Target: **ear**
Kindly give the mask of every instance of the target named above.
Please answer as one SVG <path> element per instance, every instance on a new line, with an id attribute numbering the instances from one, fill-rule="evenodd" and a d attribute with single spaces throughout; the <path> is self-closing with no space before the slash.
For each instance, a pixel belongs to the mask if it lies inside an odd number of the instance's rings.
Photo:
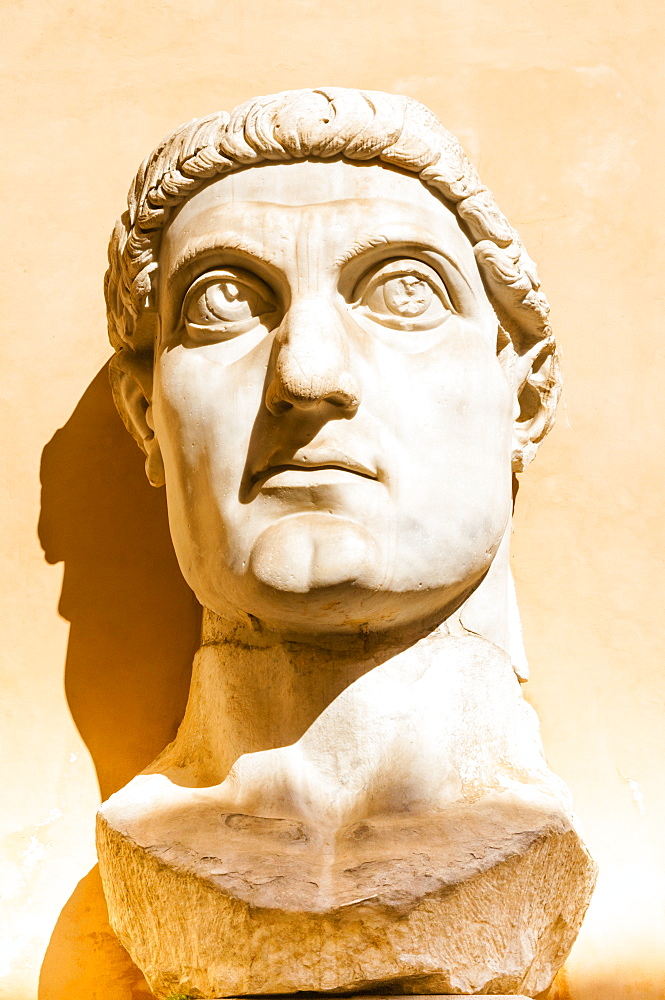
<path id="1" fill-rule="evenodd" d="M 165 478 L 163 461 L 160 448 L 154 433 L 151 402 L 152 394 L 153 360 L 153 351 L 138 353 L 125 348 L 117 352 L 110 362 L 109 373 L 114 402 L 125 425 L 146 455 L 145 469 L 149 482 L 156 487 L 164 485 Z"/>
<path id="2" fill-rule="evenodd" d="M 547 338 L 538 340 L 520 353 L 516 351 L 508 335 L 500 328 L 497 348 L 500 362 L 515 393 L 515 416 L 513 438 L 512 462 L 513 472 L 522 472 L 533 459 L 541 442 L 552 426 L 561 389 L 561 379 L 559 363 L 553 339 Z"/>
<path id="3" fill-rule="evenodd" d="M 515 417 L 513 451 L 513 472 L 522 472 L 535 455 L 540 443 L 552 426 L 561 389 L 561 378 L 555 342 L 548 320 L 549 304 L 541 291 L 536 267 L 515 232 L 511 231 L 505 239 L 483 239 L 474 246 L 474 252 L 484 284 L 498 321 L 497 355 L 515 395 Z"/>

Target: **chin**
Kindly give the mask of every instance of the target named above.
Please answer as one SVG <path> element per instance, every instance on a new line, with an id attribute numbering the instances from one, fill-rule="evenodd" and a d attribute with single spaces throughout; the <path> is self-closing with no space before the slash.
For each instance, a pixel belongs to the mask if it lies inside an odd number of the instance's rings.
<path id="1" fill-rule="evenodd" d="M 345 588 L 367 579 L 381 559 L 380 545 L 367 528 L 352 519 L 327 512 L 311 511 L 297 513 L 279 519 L 264 529 L 253 544 L 249 561 L 249 572 L 259 582 L 271 590 L 293 595 L 315 593 L 337 588 Z"/>
<path id="2" fill-rule="evenodd" d="M 487 569 L 487 565 L 477 566 L 477 554 L 456 551 L 454 559 L 444 545 L 437 558 L 430 547 L 425 550 L 399 552 L 387 537 L 388 533 L 376 534 L 370 526 L 349 517 L 318 510 L 285 515 L 267 526 L 248 544 L 242 533 L 237 536 L 236 551 L 247 553 L 238 557 L 236 571 L 227 565 L 221 580 L 218 566 L 208 565 L 205 577 L 189 581 L 202 605 L 232 622 L 250 616 L 272 631 L 294 635 L 379 633 L 437 624 L 449 615 Z"/>
<path id="3" fill-rule="evenodd" d="M 391 634 L 397 635 L 431 630 L 452 613 L 469 589 L 468 581 L 432 590 L 397 590 L 385 585 L 378 587 L 374 579 L 351 578 L 351 574 L 325 585 L 322 580 L 307 590 L 289 590 L 282 579 L 275 580 L 274 585 L 249 573 L 239 581 L 233 592 L 235 607 L 231 609 L 222 596 L 205 605 L 219 615 L 236 621 L 249 615 L 267 629 L 295 641 L 300 637 L 307 642 L 317 635 L 323 637 Z"/>

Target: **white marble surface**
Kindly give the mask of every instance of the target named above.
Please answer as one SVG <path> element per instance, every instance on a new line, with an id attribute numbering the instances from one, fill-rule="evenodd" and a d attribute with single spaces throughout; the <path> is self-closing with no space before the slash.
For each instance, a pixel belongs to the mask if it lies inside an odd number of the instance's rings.
<path id="1" fill-rule="evenodd" d="M 181 569 L 207 612 L 187 712 L 176 739 L 147 771 L 103 804 L 99 825 L 100 862 L 112 925 L 158 996 L 368 989 L 389 983 L 403 991 L 540 993 L 549 986 L 575 937 L 593 885 L 595 869 L 577 832 L 567 790 L 545 764 L 536 717 L 520 693 L 526 666 L 509 563 L 513 473 L 528 463 L 551 422 L 558 392 L 556 354 L 533 263 L 453 139 L 421 105 L 398 98 L 339 91 L 278 95 L 182 129 L 144 169 L 130 195 L 130 230 L 112 242 L 108 300 L 116 353 L 112 381 L 120 412 L 145 453 L 150 482 L 166 486 L 171 530 Z"/>

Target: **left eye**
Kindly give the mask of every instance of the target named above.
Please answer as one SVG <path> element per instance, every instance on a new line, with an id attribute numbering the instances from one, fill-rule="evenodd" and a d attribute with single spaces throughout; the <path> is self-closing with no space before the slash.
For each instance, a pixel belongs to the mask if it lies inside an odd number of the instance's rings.
<path id="1" fill-rule="evenodd" d="M 191 285 L 185 297 L 182 312 L 184 322 L 188 332 L 195 340 L 226 339 L 248 331 L 260 323 L 262 317 L 276 309 L 273 293 L 261 279 L 241 269 L 225 269 L 204 274 Z"/>
<path id="2" fill-rule="evenodd" d="M 401 330 L 416 330 L 429 329 L 442 323 L 452 312 L 449 296 L 441 278 L 433 268 L 418 260 L 396 260 L 382 266 L 370 273 L 361 283 L 357 300 L 364 312 L 384 325 Z"/>

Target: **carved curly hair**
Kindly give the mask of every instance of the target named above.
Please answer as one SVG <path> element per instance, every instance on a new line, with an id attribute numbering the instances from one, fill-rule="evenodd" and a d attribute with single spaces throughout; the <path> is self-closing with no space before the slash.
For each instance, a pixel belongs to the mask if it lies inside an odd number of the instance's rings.
<path id="1" fill-rule="evenodd" d="M 351 160 L 381 161 L 414 174 L 443 197 L 455 211 L 462 228 L 472 244 L 483 281 L 498 318 L 497 351 L 510 369 L 512 359 L 540 343 L 542 348 L 519 392 L 524 410 L 531 409 L 536 392 L 547 413 L 542 432 L 518 462 L 518 470 L 527 464 L 552 423 L 561 385 L 554 339 L 548 322 L 549 304 L 540 289 L 537 271 L 522 242 L 467 159 L 456 137 L 446 130 L 428 108 L 410 98 L 380 92 L 338 88 L 288 91 L 250 100 L 229 113 L 219 112 L 181 125 L 144 160 L 129 190 L 127 211 L 119 219 L 111 236 L 105 287 L 110 342 L 117 351 L 151 351 L 153 335 L 140 324 L 144 312 L 153 310 L 161 233 L 172 211 L 209 181 L 236 170 L 270 161 L 341 157 Z"/>

